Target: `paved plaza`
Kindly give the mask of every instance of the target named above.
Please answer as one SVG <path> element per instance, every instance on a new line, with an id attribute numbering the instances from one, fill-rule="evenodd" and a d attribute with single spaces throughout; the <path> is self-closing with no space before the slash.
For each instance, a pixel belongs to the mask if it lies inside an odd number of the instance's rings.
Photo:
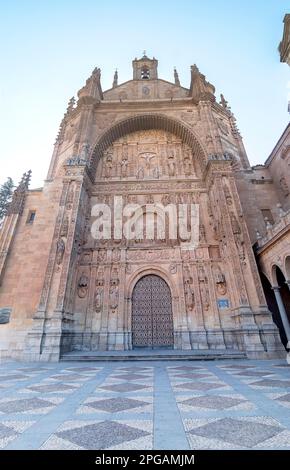
<path id="1" fill-rule="evenodd" d="M 139 450 L 162 449 L 290 449 L 290 367 L 283 361 L 218 360 L 218 361 L 98 362 L 43 363 L 39 364 L 3 363 L 0 367 L 0 449 L 115 449 L 135 449 Z"/>

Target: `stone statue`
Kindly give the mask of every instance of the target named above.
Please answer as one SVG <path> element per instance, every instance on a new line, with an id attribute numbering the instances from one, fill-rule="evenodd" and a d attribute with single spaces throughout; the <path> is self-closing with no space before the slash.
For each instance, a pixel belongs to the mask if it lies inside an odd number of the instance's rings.
<path id="1" fill-rule="evenodd" d="M 80 157 L 81 155 L 82 160 L 88 160 L 89 153 L 90 149 L 90 144 L 86 142 L 84 143 L 83 143 L 81 148 L 81 152 Z"/>
<path id="2" fill-rule="evenodd" d="M 200 285 L 200 289 L 202 304 L 205 310 L 207 311 L 209 308 L 210 307 L 209 292 L 206 282 L 201 282 Z"/>
<path id="3" fill-rule="evenodd" d="M 118 285 L 112 285 L 110 288 L 109 297 L 110 295 L 110 306 L 112 310 L 116 310 L 118 306 L 119 296 L 119 289 Z"/>
<path id="4" fill-rule="evenodd" d="M 225 276 L 222 272 L 219 266 L 218 265 L 215 269 L 215 271 L 214 276 L 217 289 L 217 292 L 221 295 L 225 295 L 227 291 Z"/>
<path id="5" fill-rule="evenodd" d="M 103 287 L 100 285 L 99 285 L 96 290 L 95 293 L 95 298 L 94 300 L 95 304 L 95 308 L 96 312 L 100 312 L 102 310 L 103 304 Z"/>
<path id="6" fill-rule="evenodd" d="M 185 283 L 185 298 L 186 304 L 189 310 L 193 310 L 193 309 L 195 305 L 195 298 L 193 289 L 192 284 L 188 283 Z"/>
<path id="7" fill-rule="evenodd" d="M 105 176 L 106 178 L 110 178 L 112 173 L 113 166 L 112 161 L 112 155 L 111 153 L 107 153 L 105 164 Z"/>
<path id="8" fill-rule="evenodd" d="M 168 162 L 167 160 L 168 172 L 169 176 L 175 176 L 175 168 L 174 153 L 172 149 L 168 150 Z"/>
<path id="9" fill-rule="evenodd" d="M 128 175 L 128 165 L 129 163 L 127 158 L 123 157 L 123 158 L 120 164 L 121 166 L 121 176 L 123 177 L 127 177 Z"/>
<path id="10" fill-rule="evenodd" d="M 144 179 L 144 171 L 143 167 L 139 167 L 137 171 L 136 178 L 139 179 Z"/>
<path id="11" fill-rule="evenodd" d="M 62 262 L 64 254 L 65 248 L 65 243 L 63 239 L 61 238 L 59 238 L 57 242 L 56 257 L 56 261 L 59 266 Z"/>
<path id="12" fill-rule="evenodd" d="M 184 172 L 186 176 L 190 176 L 192 172 L 192 168 L 190 154 L 190 150 L 186 150 L 184 156 L 183 160 Z"/>

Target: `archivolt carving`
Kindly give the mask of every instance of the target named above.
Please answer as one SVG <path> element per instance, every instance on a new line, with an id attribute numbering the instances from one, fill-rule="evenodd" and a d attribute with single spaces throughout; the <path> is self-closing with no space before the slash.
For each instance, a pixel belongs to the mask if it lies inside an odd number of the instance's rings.
<path id="1" fill-rule="evenodd" d="M 159 114 L 148 114 L 135 116 L 117 123 L 102 135 L 99 139 L 91 156 L 90 167 L 92 174 L 96 173 L 97 164 L 106 149 L 112 145 L 116 140 L 124 136 L 140 130 L 163 130 L 176 136 L 180 139 L 192 149 L 193 149 L 195 156 L 201 167 L 204 168 L 206 163 L 206 154 L 202 146 L 193 132 L 185 123 Z"/>

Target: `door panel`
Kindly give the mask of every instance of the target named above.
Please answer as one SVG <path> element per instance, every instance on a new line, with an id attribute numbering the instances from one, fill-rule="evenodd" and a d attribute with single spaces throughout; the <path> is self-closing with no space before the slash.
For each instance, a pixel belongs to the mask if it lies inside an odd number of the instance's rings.
<path id="1" fill-rule="evenodd" d="M 132 302 L 132 335 L 133 347 L 147 347 L 151 348 L 166 347 L 173 347 L 173 320 L 171 295 L 169 287 L 163 279 L 155 275 L 147 275 L 140 279 L 134 288 Z"/>

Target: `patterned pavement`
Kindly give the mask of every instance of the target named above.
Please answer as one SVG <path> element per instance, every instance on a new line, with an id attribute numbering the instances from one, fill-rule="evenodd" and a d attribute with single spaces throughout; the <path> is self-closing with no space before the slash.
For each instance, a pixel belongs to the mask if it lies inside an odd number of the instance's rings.
<path id="1" fill-rule="evenodd" d="M 283 361 L 218 360 L 220 361 L 146 362 L 75 363 L 39 364 L 3 363 L 0 367 L 0 449 L 88 449 L 93 450 L 110 449 L 114 450 L 189 449 L 290 449 L 290 367 Z"/>

